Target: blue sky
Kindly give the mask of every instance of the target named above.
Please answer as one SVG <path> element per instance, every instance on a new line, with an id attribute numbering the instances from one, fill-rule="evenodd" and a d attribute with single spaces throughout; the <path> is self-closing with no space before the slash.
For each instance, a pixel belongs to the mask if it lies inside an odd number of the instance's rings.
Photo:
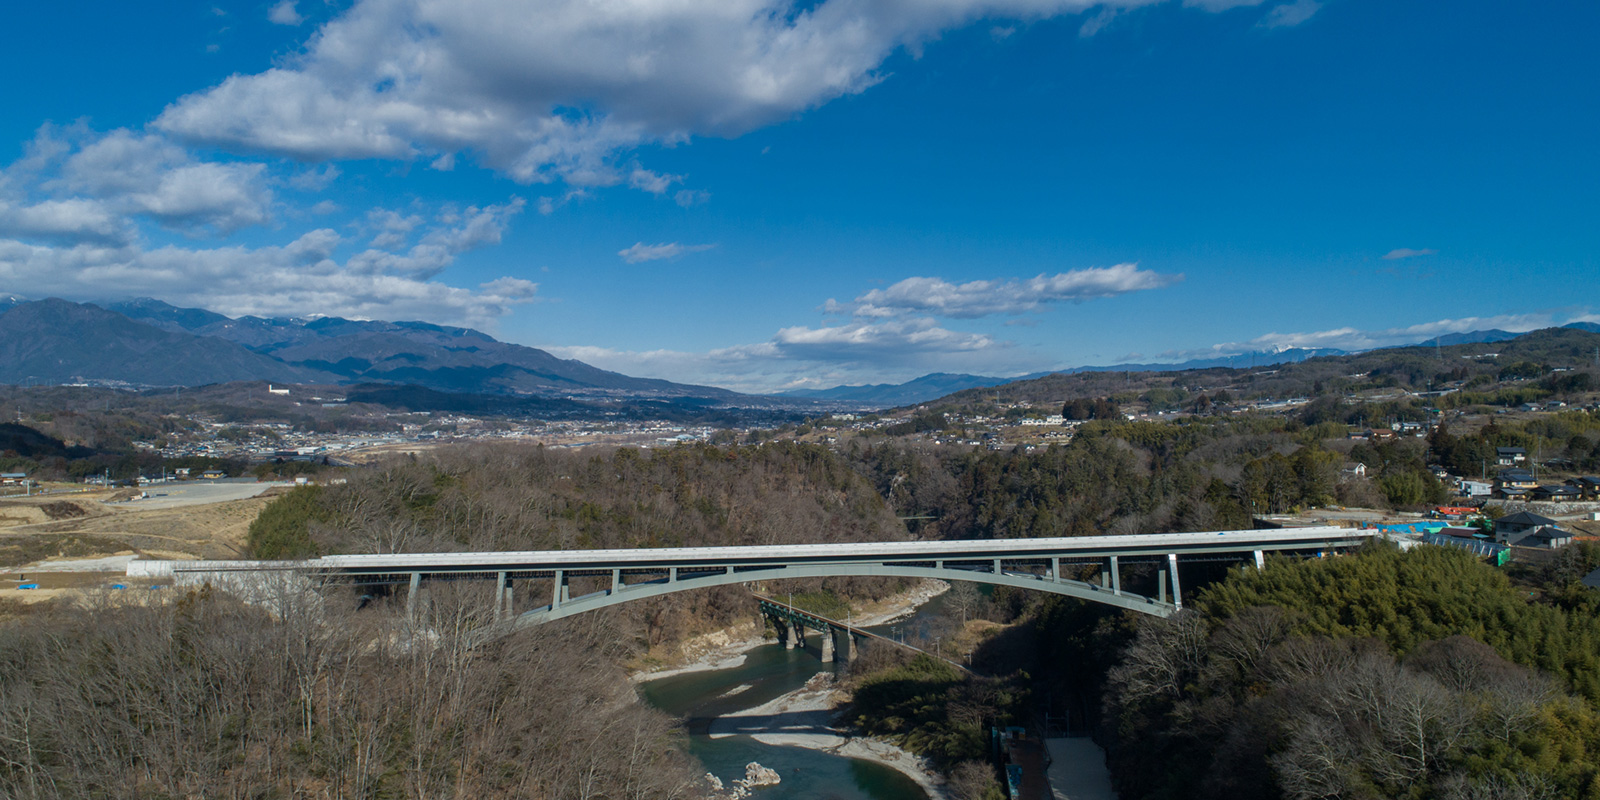
<path id="1" fill-rule="evenodd" d="M 335 315 L 459 324 L 627 373 L 755 391 L 907 379 L 934 370 L 1009 375 L 1077 365 L 1169 360 L 1287 346 L 1372 347 L 1487 326 L 1519 330 L 1597 317 L 1600 94 L 1600 6 L 1589 2 L 1412 2 L 1408 0 L 944 0 L 938 3 L 625 0 L 603 3 L 514 0 L 269 1 L 135 5 L 86 1 L 7 6 L 0 152 L 0 291 L 86 300 L 147 296 L 235 315 Z"/>

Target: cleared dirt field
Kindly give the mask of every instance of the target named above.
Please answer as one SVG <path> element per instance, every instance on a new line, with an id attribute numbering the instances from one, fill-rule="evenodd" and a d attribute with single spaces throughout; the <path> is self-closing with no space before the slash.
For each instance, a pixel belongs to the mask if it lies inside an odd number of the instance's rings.
<path id="1" fill-rule="evenodd" d="M 70 499 L 38 498 L 0 503 L 0 598 L 33 603 L 70 592 L 128 583 L 120 571 L 58 571 L 46 569 L 52 562 L 135 554 L 155 558 L 178 559 L 229 559 L 243 556 L 249 524 L 282 489 L 271 488 L 260 496 L 222 502 L 171 507 L 142 508 L 133 503 L 107 503 L 81 494 Z M 39 589 L 19 590 L 23 584 L 38 584 Z"/>
<path id="2" fill-rule="evenodd" d="M 42 509 L 13 509 L 0 506 L 0 516 L 22 517 L 30 522 L 0 529 L 0 568 L 16 566 L 50 556 L 87 557 L 129 550 L 172 557 L 207 558 L 236 558 L 243 555 L 248 526 L 272 498 L 265 495 L 246 499 L 148 510 L 130 505 L 106 505 L 93 501 L 77 500 L 74 504 L 86 508 L 83 516 L 38 520 L 49 515 Z M 74 540 L 84 542 L 64 553 L 40 555 L 52 541 L 65 544 Z M 30 556 L 20 561 L 8 551 Z M 87 549 L 98 549 L 102 552 L 83 552 Z"/>

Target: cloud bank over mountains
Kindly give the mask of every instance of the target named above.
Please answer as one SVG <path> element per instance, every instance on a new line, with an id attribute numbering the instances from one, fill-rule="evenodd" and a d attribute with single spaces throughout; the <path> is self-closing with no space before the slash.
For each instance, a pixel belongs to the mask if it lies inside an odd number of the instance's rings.
<path id="1" fill-rule="evenodd" d="M 509 275 L 470 289 L 450 286 L 431 280 L 469 251 L 499 243 L 508 225 L 526 206 L 522 199 L 482 206 L 434 208 L 426 219 L 416 213 L 403 217 L 383 209 L 369 211 L 369 224 L 382 230 L 362 249 L 350 234 L 319 226 L 276 246 L 219 243 L 244 228 L 270 226 L 293 213 L 278 200 L 277 190 L 306 174 L 288 175 L 260 163 L 200 159 L 160 135 L 119 130 L 99 134 L 81 125 L 64 128 L 45 125 L 19 160 L 0 171 L 0 284 L 27 295 L 81 297 L 155 295 L 179 305 L 203 307 L 232 315 L 301 315 L 312 313 L 359 318 L 407 317 L 485 325 L 536 296 L 537 284 Z M 176 244 L 152 242 L 161 233 L 177 234 Z M 341 261 L 334 250 L 348 243 L 353 251 Z"/>

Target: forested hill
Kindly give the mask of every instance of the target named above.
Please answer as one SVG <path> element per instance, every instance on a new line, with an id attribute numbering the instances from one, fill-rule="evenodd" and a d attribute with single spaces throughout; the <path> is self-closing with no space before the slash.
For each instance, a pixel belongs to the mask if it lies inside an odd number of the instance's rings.
<path id="1" fill-rule="evenodd" d="M 1406 554 L 1384 545 L 1350 558 L 1270 561 L 1264 571 L 1238 570 L 1200 596 L 1199 608 L 1168 620 L 1144 620 L 1107 677 L 1102 738 L 1123 800 L 1312 800 L 1320 798 L 1416 798 L 1420 800 L 1547 800 L 1600 797 L 1600 600 L 1576 581 L 1600 553 L 1589 549 L 1530 577 L 1534 585 L 1514 585 L 1504 573 L 1459 550 L 1424 546 Z"/>
<path id="2" fill-rule="evenodd" d="M 1076 397 L 1114 397 L 1131 400 L 1154 390 L 1180 389 L 1193 395 L 1226 390 L 1239 397 L 1290 398 L 1395 387 L 1418 391 L 1454 388 L 1478 389 L 1506 382 L 1547 376 L 1552 369 L 1594 370 L 1600 334 L 1581 325 L 1532 331 L 1505 341 L 1416 346 L 1371 351 L 1355 355 L 1326 356 L 1259 369 L 1216 368 L 1173 372 L 1117 372 L 1057 374 L 985 388 L 956 392 L 928 405 L 968 405 L 996 401 L 1004 403 L 1057 403 Z"/>

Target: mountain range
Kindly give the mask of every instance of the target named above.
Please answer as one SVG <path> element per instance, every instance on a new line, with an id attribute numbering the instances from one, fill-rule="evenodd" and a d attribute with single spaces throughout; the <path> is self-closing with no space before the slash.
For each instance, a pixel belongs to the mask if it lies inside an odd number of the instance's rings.
<path id="1" fill-rule="evenodd" d="M 183 308 L 150 298 L 94 304 L 52 299 L 33 301 L 13 295 L 0 295 L 0 384 L 90 383 L 137 387 L 194 386 L 240 381 L 267 381 L 304 384 L 413 386 L 446 393 L 537 398 L 692 400 L 745 406 L 833 404 L 861 407 L 896 407 L 934 400 L 959 391 L 1058 374 L 1093 372 L 1154 372 L 1273 365 L 1350 352 L 1330 349 L 1285 349 L 1171 363 L 1139 363 L 1081 367 L 1009 377 L 933 373 L 899 384 L 846 385 L 823 389 L 789 390 L 775 398 L 744 395 L 719 388 L 628 376 L 524 346 L 499 341 L 478 330 L 419 322 L 364 321 L 332 317 L 230 317 L 203 309 Z M 1519 334 L 1494 329 L 1448 334 L 1411 345 L 1483 343 L 1510 340 Z M 1600 333 L 1600 325 L 1578 321 L 1565 327 Z"/>
<path id="2" fill-rule="evenodd" d="M 981 376 L 960 374 L 934 373 L 900 384 L 843 385 L 826 389 L 801 389 L 782 392 L 781 396 L 883 408 L 910 405 L 934 400 L 962 390 L 997 386 L 1012 382 L 1030 380 L 1054 374 L 1074 374 L 1090 372 L 1157 372 L 1205 369 L 1220 367 L 1237 368 L 1297 362 L 1320 356 L 1345 355 L 1345 351 L 1330 349 L 1294 349 L 1278 351 L 1255 351 L 1224 357 L 1191 360 L 1179 363 L 1134 363 L 1100 366 L 1085 366 L 1006 377 Z M 1508 339 L 1516 334 L 1504 334 Z"/>
<path id="3" fill-rule="evenodd" d="M 1300 362 L 1317 357 L 1351 355 L 1361 352 L 1327 348 L 1289 348 L 1281 350 L 1264 350 L 1172 363 L 1128 363 L 1100 366 L 1085 366 L 1006 377 L 940 373 L 933 373 L 899 384 L 844 385 L 823 389 L 800 389 L 781 392 L 782 396 L 881 408 L 904 406 L 931 401 L 962 390 L 993 387 L 1016 381 L 1026 381 L 1054 374 L 1072 374 L 1096 372 L 1171 372 L 1220 368 L 1263 367 Z M 1495 329 L 1446 334 L 1421 341 L 1381 349 L 1422 346 L 1441 346 L 1508 341 L 1523 334 Z M 1600 323 L 1574 322 L 1563 327 L 1600 333 Z"/>
<path id="4" fill-rule="evenodd" d="M 724 401 L 755 398 L 716 388 L 627 376 L 574 360 L 560 359 L 543 350 L 501 342 L 480 331 L 415 322 L 358 321 L 334 317 L 302 318 L 229 317 L 202 309 L 180 308 L 150 298 L 99 305 L 54 299 L 34 301 L 0 297 L 0 383 L 93 383 L 138 386 L 192 386 L 247 380 L 311 384 L 405 384 L 452 393 L 593 397 L 668 398 L 693 397 Z"/>

